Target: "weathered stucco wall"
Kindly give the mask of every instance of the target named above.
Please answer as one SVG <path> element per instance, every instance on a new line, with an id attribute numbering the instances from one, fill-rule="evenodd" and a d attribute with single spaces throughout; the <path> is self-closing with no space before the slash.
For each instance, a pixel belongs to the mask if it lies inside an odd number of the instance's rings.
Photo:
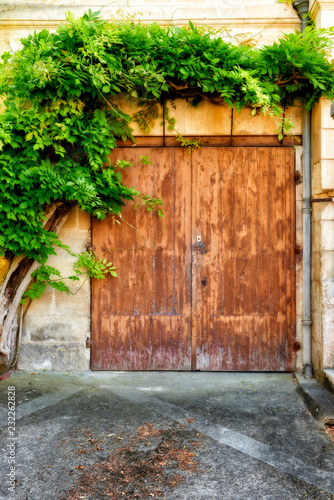
<path id="1" fill-rule="evenodd" d="M 84 370 L 89 368 L 89 351 L 86 347 L 86 340 L 90 335 L 90 282 L 86 282 L 71 290 L 77 294 L 68 296 L 49 289 L 41 300 L 32 302 L 26 314 L 18 368 L 33 370 Z M 217 0 L 186 0 L 179 2 L 137 1 L 131 0 L 127 2 L 115 2 L 102 10 L 104 18 L 130 15 L 145 22 L 154 21 L 165 24 L 171 21 L 181 24 L 190 20 L 216 26 L 225 26 L 231 30 L 229 36 L 234 37 L 239 33 L 248 33 L 255 36 L 260 44 L 273 42 L 283 32 L 290 32 L 300 27 L 300 20 L 292 7 L 274 0 L 231 0 L 222 2 Z M 65 12 L 69 10 L 80 16 L 90 8 L 97 11 L 102 3 L 96 0 L 87 1 L 77 0 L 67 3 L 62 0 L 0 0 L 0 51 L 8 50 L 7 41 L 14 50 L 20 47 L 19 39 L 37 29 L 54 29 L 65 17 Z M 231 109 L 202 102 L 195 111 L 186 101 L 178 100 L 176 110 L 171 110 L 171 115 L 176 118 L 177 130 L 184 135 L 231 135 Z M 90 217 L 75 208 L 60 234 L 62 241 L 78 251 L 85 250 L 90 241 Z M 269 117 L 261 115 L 252 118 L 249 109 L 238 114 L 233 112 L 233 135 L 274 135 L 278 124 Z M 301 340 L 302 295 L 301 290 L 301 263 L 299 259 L 297 266 L 297 340 Z M 61 251 L 51 261 L 67 276 L 70 271 L 70 257 Z M 302 190 L 297 186 L 297 242 L 302 246 L 302 222 L 300 213 L 302 201 Z M 296 125 L 295 135 L 301 134 L 301 108 L 292 108 L 287 112 Z M 301 147 L 296 147 L 296 169 L 301 171 Z M 149 135 L 162 135 L 162 128 L 159 119 Z M 301 370 L 301 350 L 297 355 L 297 367 Z M 135 130 L 135 134 L 142 135 L 141 131 Z"/>

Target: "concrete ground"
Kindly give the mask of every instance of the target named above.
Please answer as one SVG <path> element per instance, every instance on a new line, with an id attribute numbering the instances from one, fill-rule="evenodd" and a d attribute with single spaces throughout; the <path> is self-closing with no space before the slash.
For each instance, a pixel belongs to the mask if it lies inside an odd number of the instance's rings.
<path id="1" fill-rule="evenodd" d="M 168 500 L 199 499 L 207 500 L 290 499 L 334 499 L 334 445 L 322 426 L 310 415 L 296 391 L 296 383 L 291 374 L 144 372 L 34 373 L 17 372 L 0 384 L 0 425 L 2 433 L 0 440 L 0 498 L 26 500 L 126 499 L 159 498 Z M 16 406 L 16 430 L 7 405 L 8 394 L 14 394 Z"/>

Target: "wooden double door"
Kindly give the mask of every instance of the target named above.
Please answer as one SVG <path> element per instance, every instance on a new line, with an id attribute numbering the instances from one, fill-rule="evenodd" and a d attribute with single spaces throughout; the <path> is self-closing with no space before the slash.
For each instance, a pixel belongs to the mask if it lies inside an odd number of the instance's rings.
<path id="1" fill-rule="evenodd" d="M 117 266 L 118 277 L 93 282 L 92 303 L 92 350 L 91 369 L 96 370 L 192 370 L 215 371 L 288 371 L 294 369 L 295 293 L 295 225 L 294 148 L 278 147 L 209 147 L 189 153 L 187 149 L 177 148 L 126 148 L 117 150 L 113 156 L 135 164 L 124 172 L 124 183 L 144 193 L 163 200 L 164 219 L 140 206 L 134 211 L 135 202 L 128 202 L 120 219 L 111 216 L 102 222 L 93 223 L 93 246 L 97 255 L 110 260 Z M 139 157 L 148 155 L 152 163 L 143 165 Z"/>

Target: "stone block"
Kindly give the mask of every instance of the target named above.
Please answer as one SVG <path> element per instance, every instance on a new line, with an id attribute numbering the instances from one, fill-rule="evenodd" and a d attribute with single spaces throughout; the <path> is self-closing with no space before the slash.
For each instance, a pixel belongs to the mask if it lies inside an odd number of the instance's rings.
<path id="1" fill-rule="evenodd" d="M 176 117 L 176 127 L 178 130 L 178 117 L 184 116 L 184 129 L 181 128 L 180 133 L 186 135 L 215 135 L 229 135 L 231 130 L 231 108 L 226 105 L 217 105 L 203 101 L 195 108 L 184 100 L 175 100 L 176 108 L 172 115 Z"/>
<path id="2" fill-rule="evenodd" d="M 303 221 L 302 206 L 302 202 L 297 200 L 296 205 L 296 242 L 300 245 L 302 245 L 303 233 Z"/>
<path id="3" fill-rule="evenodd" d="M 301 346 L 303 343 L 303 327 L 302 323 L 303 315 L 303 269 L 302 262 L 299 262 L 296 266 L 296 340 L 300 342 Z M 302 365 L 302 350 L 297 351 L 297 358 L 296 362 L 297 364 L 297 368 Z"/>
<path id="4" fill-rule="evenodd" d="M 29 308 L 26 314 L 26 318 L 30 316 L 45 316 L 49 317 L 50 315 L 54 314 L 54 290 L 48 286 L 40 299 L 35 299 L 30 302 Z"/>
<path id="5" fill-rule="evenodd" d="M 266 114 L 259 113 L 252 117 L 252 109 L 246 108 L 239 113 L 234 108 L 233 121 L 233 135 L 276 135 L 278 134 L 277 130 L 280 124 L 281 117 L 272 117 Z M 296 135 L 301 135 L 302 131 L 302 110 L 300 106 L 293 106 L 295 107 L 288 108 L 286 112 L 286 117 L 293 122 L 295 126 L 292 132 Z"/>
<path id="6" fill-rule="evenodd" d="M 65 250 L 60 248 L 55 248 L 56 254 L 57 255 L 51 255 L 48 260 L 48 264 L 51 265 L 51 261 L 53 266 L 55 265 L 57 261 L 61 262 L 63 261 L 74 262 L 77 258 L 72 256 Z"/>
<path id="7" fill-rule="evenodd" d="M 330 202 L 322 205 L 322 209 L 321 214 L 320 216 L 322 221 L 326 220 L 333 221 L 334 219 L 334 204 L 331 202 Z"/>
<path id="8" fill-rule="evenodd" d="M 90 233 L 91 227 L 91 216 L 86 211 L 80 210 L 78 207 L 78 225 L 79 229 L 84 230 L 88 230 Z"/>
<path id="9" fill-rule="evenodd" d="M 334 250 L 334 220 L 326 220 L 321 222 L 321 246 L 322 250 Z"/>
<path id="10" fill-rule="evenodd" d="M 90 360 L 90 350 L 86 348 L 84 344 L 69 343 L 65 344 L 48 344 L 34 343 L 21 344 L 18 366 L 18 370 L 39 371 L 45 370 L 48 371 L 58 371 L 62 372 L 71 371 L 85 371 L 89 370 Z"/>
<path id="11" fill-rule="evenodd" d="M 321 254 L 318 250 L 318 252 L 312 252 L 312 281 L 315 282 L 320 282 L 321 280 Z"/>
<path id="12" fill-rule="evenodd" d="M 75 275 L 75 271 L 73 269 L 73 264 L 76 259 L 72 257 L 65 254 L 65 257 L 51 256 L 48 260 L 48 265 L 55 267 L 60 271 L 62 280 L 70 289 L 71 291 L 75 291 L 79 286 L 83 285 L 84 287 L 88 287 L 90 282 L 89 277 L 87 280 L 87 275 L 83 274 L 84 275 L 79 276 L 79 281 L 74 281 L 67 279 L 68 276 Z M 43 301 L 43 298 L 39 299 Z"/>
<path id="13" fill-rule="evenodd" d="M 302 135 L 302 123 L 303 109 L 301 105 L 297 104 L 295 106 L 287 108 L 286 113 L 286 117 L 289 121 L 290 119 L 294 125 L 294 127 L 292 131 L 294 135 Z"/>
<path id="14" fill-rule="evenodd" d="M 318 373 L 322 371 L 323 367 L 323 355 L 322 342 L 312 340 L 312 360 L 314 369 L 316 373 Z"/>
<path id="15" fill-rule="evenodd" d="M 68 228 L 63 227 L 59 235 L 60 240 L 65 244 L 68 245 L 73 252 L 78 253 L 85 251 L 90 242 L 91 238 L 91 234 L 90 229 L 79 229 L 75 230 Z"/>
<path id="16" fill-rule="evenodd" d="M 317 103 L 312 111 L 311 118 L 311 125 L 312 135 L 311 139 L 312 145 L 312 160 L 314 164 L 318 163 L 321 159 L 322 156 L 321 151 L 321 116 L 320 105 L 321 104 Z"/>
<path id="17" fill-rule="evenodd" d="M 296 146 L 295 147 L 295 170 L 298 170 L 302 175 L 303 165 L 302 161 L 303 153 L 303 146 L 298 145 Z"/>
<path id="18" fill-rule="evenodd" d="M 29 336 L 32 342 L 42 342 L 47 344 L 57 342 L 85 342 L 87 336 L 90 336 L 90 316 L 67 316 L 63 315 L 59 316 L 54 315 L 50 316 L 35 316 L 28 316 L 25 321 L 25 330 Z"/>
<path id="19" fill-rule="evenodd" d="M 76 205 L 72 209 L 69 215 L 68 219 L 64 225 L 62 231 L 71 229 L 74 233 L 78 230 L 90 230 L 91 226 L 91 216 L 86 211 L 82 210 Z"/>
<path id="20" fill-rule="evenodd" d="M 312 223 L 313 225 L 316 221 L 317 222 L 321 221 L 324 208 L 322 203 L 314 203 L 312 207 Z"/>
<path id="21" fill-rule="evenodd" d="M 303 326 L 301 322 L 303 315 L 303 281 L 302 270 L 303 268 L 302 263 L 302 259 L 296 262 L 296 341 L 299 341 L 302 346 L 303 342 L 302 339 L 303 337 Z M 303 363 L 303 354 L 301 348 L 296 354 L 296 371 L 302 371 Z"/>
<path id="22" fill-rule="evenodd" d="M 313 312 L 312 315 L 313 324 L 312 325 L 312 355 L 314 364 L 317 370 L 321 370 L 323 365 L 323 347 L 322 324 L 322 316 L 320 312 Z"/>
<path id="23" fill-rule="evenodd" d="M 235 108 L 234 110 L 233 119 L 233 136 L 244 135 L 260 135 L 258 136 L 267 135 L 277 135 L 278 121 L 276 118 L 271 118 L 273 117 L 261 113 L 252 117 L 252 109 L 246 108 L 239 112 L 238 114 Z"/>
<path id="24" fill-rule="evenodd" d="M 321 254 L 321 281 L 326 281 L 334 279 L 334 252 L 332 251 L 323 251 Z"/>
<path id="25" fill-rule="evenodd" d="M 69 214 L 68 218 L 63 227 L 63 229 L 77 229 L 78 227 L 78 207 L 76 206 L 74 206 L 71 210 Z"/>
<path id="26" fill-rule="evenodd" d="M 330 129 L 334 130 L 334 120 L 331 116 L 331 102 L 329 99 L 323 98 L 321 98 L 318 105 L 320 112 L 320 125 L 322 129 Z"/>
<path id="27" fill-rule="evenodd" d="M 299 349 L 296 354 L 296 372 L 301 373 L 299 372 L 303 372 L 303 354 L 302 349 Z M 300 343 L 302 342 L 300 341 L 299 341 Z"/>
<path id="28" fill-rule="evenodd" d="M 323 325 L 323 359 L 324 367 L 329 368 L 334 368 L 334 278 L 332 278 L 323 283 L 323 311 L 322 315 Z"/>
<path id="29" fill-rule="evenodd" d="M 318 161 L 317 163 L 313 165 L 312 172 L 312 196 L 318 195 L 322 192 L 322 188 L 321 167 L 321 161 Z"/>
<path id="30" fill-rule="evenodd" d="M 20 41 L 21 38 L 26 37 L 30 34 L 33 34 L 34 30 L 29 29 L 28 25 L 25 29 L 17 29 L 13 26 L 9 26 L 1 30 L 0 45 L 0 55 L 9 50 L 9 46 L 14 52 L 22 48 L 22 44 Z M 2 13 L 0 11 L 0 19 Z"/>
<path id="31" fill-rule="evenodd" d="M 321 159 L 334 159 L 334 131 L 330 129 L 321 129 Z"/>
<path id="32" fill-rule="evenodd" d="M 321 26 L 321 28 L 330 28 L 334 26 L 334 10 L 330 8 L 326 8 L 326 5 L 324 5 L 320 12 L 320 16 L 319 23 Z M 328 7 L 332 7 L 333 3 L 332 5 Z"/>
<path id="33" fill-rule="evenodd" d="M 130 125 L 133 130 L 133 136 L 141 136 L 145 135 L 154 136 L 159 136 L 163 135 L 163 128 L 161 124 L 163 115 L 161 104 L 157 104 L 157 109 L 158 117 L 154 120 L 154 124 L 148 135 L 142 130 L 139 127 L 137 123 L 133 122 L 132 121 Z M 136 100 L 130 100 L 132 101 L 127 100 L 125 95 L 121 95 L 116 98 L 112 101 L 112 104 L 118 107 L 125 113 L 132 117 L 138 112 L 139 112 L 143 109 L 141 107 L 136 105 Z M 172 113 L 172 109 L 170 109 L 170 115 L 174 116 Z M 170 106 L 166 105 L 170 108 Z"/>
<path id="34" fill-rule="evenodd" d="M 311 9 L 313 10 L 315 6 L 315 4 L 319 1 L 317 0 L 310 0 L 309 3 L 309 7 L 310 11 Z"/>
<path id="35" fill-rule="evenodd" d="M 331 309 L 334 310 L 334 278 L 332 278 L 322 282 L 323 305 L 324 310 L 323 312 L 323 316 L 325 316 L 326 312 Z M 334 334 L 334 329 L 333 331 L 333 336 Z"/>
<path id="36" fill-rule="evenodd" d="M 321 223 L 318 221 L 314 221 L 312 224 L 312 252 L 315 252 L 320 251 L 321 246 Z"/>
<path id="37" fill-rule="evenodd" d="M 322 286 L 321 282 L 317 280 L 313 280 L 312 283 L 312 313 L 318 313 L 321 311 L 322 297 Z"/>
<path id="38" fill-rule="evenodd" d="M 325 159 L 321 160 L 321 186 L 322 190 L 334 190 L 334 159 Z M 333 139 L 334 141 L 334 136 Z"/>
<path id="39" fill-rule="evenodd" d="M 77 295 L 66 295 L 61 292 L 55 291 L 54 299 L 55 305 L 55 311 L 56 315 L 61 317 L 66 316 L 90 316 L 90 288 L 82 288 L 77 290 Z"/>
<path id="40" fill-rule="evenodd" d="M 303 187 L 301 182 L 300 184 L 296 184 L 295 197 L 296 195 L 296 202 L 301 202 L 301 207 L 302 209 L 303 193 Z"/>

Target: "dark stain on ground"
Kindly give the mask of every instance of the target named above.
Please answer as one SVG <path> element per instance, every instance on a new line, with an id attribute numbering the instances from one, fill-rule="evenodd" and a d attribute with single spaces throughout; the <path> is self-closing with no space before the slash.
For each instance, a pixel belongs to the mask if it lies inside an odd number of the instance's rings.
<path id="1" fill-rule="evenodd" d="M 61 496 L 61 500 L 78 500 L 82 498 L 89 500 L 100 498 L 121 499 L 140 499 L 158 497 L 163 497 L 183 482 L 188 474 L 201 472 L 198 466 L 197 451 L 202 446 L 200 434 L 185 429 L 183 425 L 175 423 L 170 429 L 163 429 L 150 423 L 145 423 L 138 428 L 135 436 L 129 439 L 105 460 L 87 467 L 79 465 L 76 469 L 81 470 L 82 474 L 70 490 Z M 90 444 L 97 444 L 90 434 L 87 438 Z M 124 440 L 120 436 L 112 435 L 116 439 Z M 80 454 L 85 450 L 79 450 Z"/>

